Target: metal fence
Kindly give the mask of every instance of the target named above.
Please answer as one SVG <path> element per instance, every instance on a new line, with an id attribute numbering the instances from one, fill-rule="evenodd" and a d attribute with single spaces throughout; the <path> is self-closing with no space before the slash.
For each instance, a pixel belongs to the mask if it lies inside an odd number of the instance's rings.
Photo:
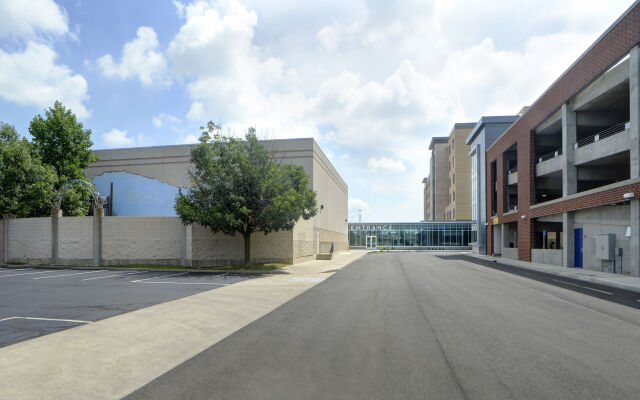
<path id="1" fill-rule="evenodd" d="M 625 131 L 629 128 L 629 122 L 624 122 L 612 126 L 599 132 L 595 134 L 582 139 L 578 141 L 574 144 L 574 149 L 576 149 L 585 146 L 603 139 Z"/>
<path id="2" fill-rule="evenodd" d="M 562 154 L 562 149 L 560 148 L 550 152 L 543 155 L 538 158 L 538 163 L 541 163 L 550 159 L 557 157 Z"/>

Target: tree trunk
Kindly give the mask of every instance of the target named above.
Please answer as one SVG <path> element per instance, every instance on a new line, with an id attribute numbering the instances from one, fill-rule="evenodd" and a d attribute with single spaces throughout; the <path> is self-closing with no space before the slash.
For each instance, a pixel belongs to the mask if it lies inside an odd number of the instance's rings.
<path id="1" fill-rule="evenodd" d="M 251 233 L 249 232 L 250 233 L 245 233 L 243 234 L 244 240 L 244 264 L 246 265 L 250 264 L 250 252 L 251 248 L 250 241 Z"/>

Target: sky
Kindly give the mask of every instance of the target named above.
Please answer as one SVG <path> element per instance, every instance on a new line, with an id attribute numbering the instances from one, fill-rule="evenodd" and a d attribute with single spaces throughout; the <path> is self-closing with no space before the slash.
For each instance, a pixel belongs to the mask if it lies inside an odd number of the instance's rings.
<path id="1" fill-rule="evenodd" d="M 535 101 L 634 1 L 630 0 L 499 0 L 471 1 L 447 0 L 413 1 L 363 0 L 195 1 L 0 0 L 0 121 L 14 125 L 20 134 L 28 137 L 29 121 L 59 99 L 91 130 L 95 149 L 196 143 L 200 127 L 210 120 L 218 123 L 228 132 L 240 136 L 252 125 L 266 138 L 314 137 L 349 186 L 349 221 L 357 222 L 360 209 L 363 222 L 409 222 L 422 220 L 422 180 L 427 174 L 429 138 L 448 135 L 455 122 L 474 122 L 484 115 L 511 115 Z"/>

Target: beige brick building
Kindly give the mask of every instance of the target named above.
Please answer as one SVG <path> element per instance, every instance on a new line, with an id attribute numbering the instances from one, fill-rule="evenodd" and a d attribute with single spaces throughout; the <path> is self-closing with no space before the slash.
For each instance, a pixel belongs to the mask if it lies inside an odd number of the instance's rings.
<path id="1" fill-rule="evenodd" d="M 427 177 L 422 180 L 423 186 L 423 221 L 427 221 L 430 220 L 430 179 L 431 178 Z"/>
<path id="2" fill-rule="evenodd" d="M 448 138 L 448 203 L 445 209 L 445 220 L 471 220 L 471 203 L 470 176 L 471 170 L 469 152 L 471 147 L 465 144 L 466 139 L 474 127 L 476 123 L 456 123 L 453 128 Z"/>
<path id="3" fill-rule="evenodd" d="M 448 141 L 447 137 L 433 137 L 428 148 L 431 152 L 429 182 L 428 220 L 445 220 L 445 210 L 448 204 L 448 188 L 449 184 L 448 179 Z"/>

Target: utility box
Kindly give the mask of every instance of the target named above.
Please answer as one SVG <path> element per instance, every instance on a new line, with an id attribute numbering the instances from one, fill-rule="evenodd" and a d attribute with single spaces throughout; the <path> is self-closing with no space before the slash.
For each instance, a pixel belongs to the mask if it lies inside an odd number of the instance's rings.
<path id="1" fill-rule="evenodd" d="M 595 243 L 596 247 L 595 252 L 596 259 L 605 260 L 615 260 L 615 250 L 616 234 L 599 234 L 601 235 L 596 235 L 596 239 Z"/>

